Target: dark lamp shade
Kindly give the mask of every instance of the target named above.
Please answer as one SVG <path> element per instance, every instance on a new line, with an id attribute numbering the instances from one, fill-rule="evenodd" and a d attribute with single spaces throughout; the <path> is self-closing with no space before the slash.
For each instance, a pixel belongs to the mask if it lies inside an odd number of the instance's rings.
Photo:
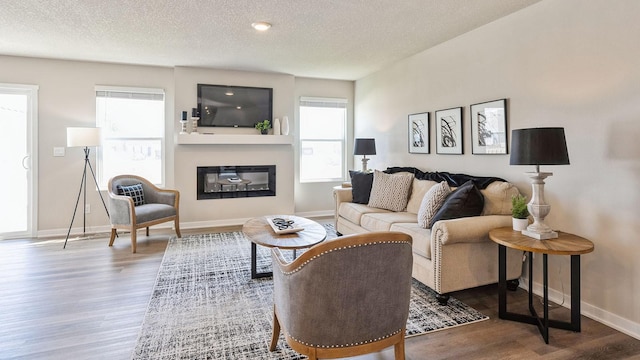
<path id="1" fill-rule="evenodd" d="M 375 139 L 371 138 L 359 138 L 355 139 L 354 150 L 354 155 L 375 155 L 376 153 L 375 143 Z"/>
<path id="2" fill-rule="evenodd" d="M 569 159 L 565 137 L 564 128 L 557 127 L 553 128 L 540 128 L 518 129 L 512 130 L 511 143 L 510 165 L 569 165 Z"/>

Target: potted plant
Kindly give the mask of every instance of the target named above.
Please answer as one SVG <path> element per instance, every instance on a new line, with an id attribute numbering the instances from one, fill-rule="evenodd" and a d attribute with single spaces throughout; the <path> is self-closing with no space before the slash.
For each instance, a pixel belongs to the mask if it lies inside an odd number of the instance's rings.
<path id="1" fill-rule="evenodd" d="M 255 128 L 261 132 L 261 134 L 265 135 L 269 133 L 268 132 L 269 128 L 271 128 L 271 125 L 269 120 L 264 120 L 255 124 Z"/>
<path id="2" fill-rule="evenodd" d="M 529 212 L 527 206 L 527 201 L 525 196 L 521 195 L 517 195 L 512 197 L 511 201 L 512 205 L 513 230 L 517 231 L 521 231 L 526 229 L 528 225 L 528 220 Z"/>

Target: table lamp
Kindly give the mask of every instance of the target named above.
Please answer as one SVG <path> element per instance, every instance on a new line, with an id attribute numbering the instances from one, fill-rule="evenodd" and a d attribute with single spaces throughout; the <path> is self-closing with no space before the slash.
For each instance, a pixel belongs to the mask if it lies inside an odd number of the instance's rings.
<path id="1" fill-rule="evenodd" d="M 354 155 L 363 155 L 362 164 L 362 172 L 367 172 L 367 163 L 369 159 L 365 155 L 376 155 L 375 140 L 374 138 L 356 138 L 354 146 Z"/>
<path id="2" fill-rule="evenodd" d="M 535 222 L 528 226 L 521 234 L 541 240 L 557 238 L 558 234 L 545 224 L 544 220 L 550 211 L 550 205 L 546 204 L 544 198 L 544 179 L 554 174 L 550 172 L 540 172 L 540 165 L 569 165 L 569 160 L 564 129 L 559 127 L 548 128 L 533 128 L 512 130 L 511 145 L 510 165 L 535 165 L 535 172 L 527 172 L 532 184 L 532 197 L 527 207 Z"/>

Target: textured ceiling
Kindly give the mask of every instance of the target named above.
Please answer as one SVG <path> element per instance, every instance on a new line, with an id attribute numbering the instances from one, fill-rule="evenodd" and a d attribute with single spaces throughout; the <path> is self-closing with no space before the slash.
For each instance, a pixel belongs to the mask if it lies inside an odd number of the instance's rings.
<path id="1" fill-rule="evenodd" d="M 0 0 L 0 54 L 9 55 L 165 66 L 190 66 L 286 73 L 297 76 L 352 80 L 358 79 L 397 61 L 453 38 L 539 1 L 533 0 L 200 0 Z M 257 21 L 268 21 L 274 25 L 269 31 L 260 34 L 249 25 Z"/>

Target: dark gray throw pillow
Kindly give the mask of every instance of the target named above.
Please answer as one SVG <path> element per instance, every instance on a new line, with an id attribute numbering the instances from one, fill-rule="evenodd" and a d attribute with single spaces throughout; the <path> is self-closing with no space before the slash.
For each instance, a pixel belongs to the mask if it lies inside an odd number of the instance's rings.
<path id="1" fill-rule="evenodd" d="M 450 194 L 446 199 L 444 203 L 434 216 L 429 226 L 430 229 L 436 221 L 466 217 L 477 216 L 481 215 L 484 205 L 484 198 L 481 192 L 475 185 L 472 180 L 469 180 Z"/>
<path id="2" fill-rule="evenodd" d="M 352 188 L 352 202 L 362 204 L 368 204 L 369 202 L 373 181 L 373 173 L 366 173 L 359 171 L 350 170 L 349 173 L 350 173 Z"/>
<path id="3" fill-rule="evenodd" d="M 134 206 L 142 205 L 145 203 L 143 187 L 141 183 L 136 184 L 132 185 L 125 186 L 127 185 L 117 185 L 116 187 L 119 195 L 128 196 L 132 198 L 134 202 Z"/>

